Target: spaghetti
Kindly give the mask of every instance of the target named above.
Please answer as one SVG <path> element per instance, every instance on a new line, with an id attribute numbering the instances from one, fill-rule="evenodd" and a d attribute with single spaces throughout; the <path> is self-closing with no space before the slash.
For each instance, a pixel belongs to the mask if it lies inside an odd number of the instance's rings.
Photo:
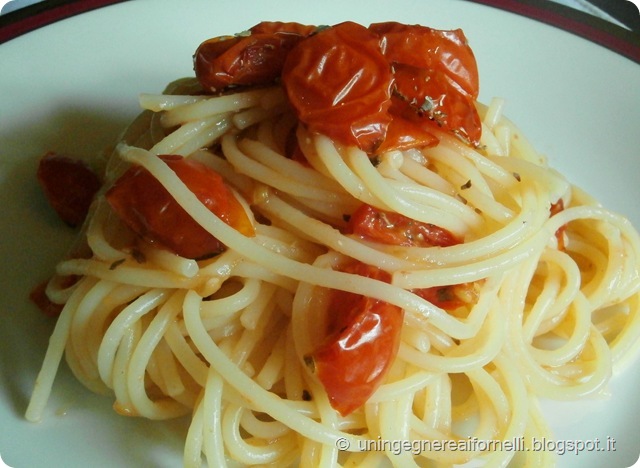
<path id="1" fill-rule="evenodd" d="M 195 78 L 176 81 L 161 95 L 141 95 L 142 115 L 125 133 L 105 168 L 104 188 L 95 199 L 74 254 L 59 263 L 46 291 L 50 301 L 63 305 L 27 411 L 28 420 L 40 420 L 63 354 L 76 377 L 89 389 L 114 395 L 116 412 L 158 420 L 192 415 L 184 452 L 184 466 L 200 466 L 203 455 L 210 466 L 223 466 L 230 460 L 246 465 L 375 466 L 384 460 L 400 466 L 418 466 L 430 460 L 456 465 L 478 458 L 493 466 L 504 466 L 516 453 L 483 444 L 471 450 L 407 451 L 362 449 L 364 440 L 459 441 L 469 439 L 501 441 L 550 437 L 536 399 L 577 399 L 600 392 L 640 335 L 640 236 L 625 218 L 607 210 L 551 168 L 503 113 L 503 102 L 497 98 L 487 106 L 475 103 L 482 132 L 476 144 L 449 119 L 427 127 L 436 142 L 371 152 L 371 141 L 358 139 L 346 144 L 302 122 L 281 84 L 244 87 L 211 95 Z M 365 402 L 345 411 L 333 398 L 332 383 L 321 377 L 321 353 L 340 305 L 362 298 L 402 314 L 388 363 Z M 225 245 L 216 255 L 187 258 L 133 234 L 108 201 L 109 191 L 132 168 L 143 168 L 202 229 Z M 241 233 L 229 222 L 211 211 L 160 155 L 183 157 L 220 173 L 253 231 Z M 454 239 L 447 245 L 384 243 L 353 231 L 354 213 L 365 204 L 380 213 L 395 213 L 421 226 L 436 226 Z M 531 467 L 551 464 L 550 452 L 524 452 Z M 354 262 L 382 273 L 377 276 L 349 269 Z M 292 134 L 299 147 L 298 161 L 290 155 Z"/>

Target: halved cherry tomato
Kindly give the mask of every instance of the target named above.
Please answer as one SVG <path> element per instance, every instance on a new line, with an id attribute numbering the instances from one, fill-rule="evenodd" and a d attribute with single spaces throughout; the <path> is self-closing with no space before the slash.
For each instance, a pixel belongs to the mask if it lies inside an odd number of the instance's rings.
<path id="1" fill-rule="evenodd" d="M 198 80 L 206 91 L 215 92 L 232 85 L 260 85 L 275 82 L 280 76 L 284 62 L 289 50 L 304 37 L 312 32 L 314 28 L 297 23 L 263 22 L 251 28 L 249 35 L 225 36 L 211 39 L 203 42 L 196 51 L 194 58 L 194 67 Z"/>
<path id="2" fill-rule="evenodd" d="M 196 259 L 207 257 L 218 253 L 225 249 L 223 244 L 197 223 L 147 170 L 139 166 L 133 166 L 119 178 L 106 194 L 106 199 L 125 224 L 141 237 L 184 257 Z M 254 228 L 245 211 L 218 173 L 198 161 L 173 155 L 160 156 L 166 163 L 208 209 L 228 224 L 246 236 L 254 236 Z"/>
<path id="3" fill-rule="evenodd" d="M 343 144 L 358 146 L 365 151 L 371 153 L 378 147 L 384 138 L 391 119 L 389 113 L 392 79 L 391 66 L 381 53 L 378 37 L 366 28 L 353 22 L 346 22 L 322 30 L 300 42 L 289 52 L 284 65 L 282 81 L 288 97 L 299 119 L 312 131 L 326 135 Z"/>
<path id="4" fill-rule="evenodd" d="M 382 210 L 367 204 L 363 204 L 351 215 L 347 227 L 347 232 L 357 235 L 366 240 L 390 245 L 424 247 L 435 246 L 445 247 L 461 243 L 451 232 L 438 226 L 414 220 L 401 214 Z"/>
<path id="5" fill-rule="evenodd" d="M 329 307 L 330 319 L 327 337 L 322 345 L 312 353 L 311 357 L 316 374 L 327 392 L 332 407 L 345 416 L 362 406 L 381 384 L 396 356 L 399 345 L 403 319 L 403 309 L 379 300 L 348 292 L 335 290 Z M 353 262 L 341 270 L 347 272 L 389 282 L 391 276 L 382 270 L 359 262 Z"/>
<path id="6" fill-rule="evenodd" d="M 94 197 L 101 185 L 100 179 L 87 164 L 80 160 L 52 152 L 48 152 L 40 159 L 37 171 L 37 178 L 50 204 L 62 220 L 67 224 L 73 227 L 80 225 L 84 220 Z"/>

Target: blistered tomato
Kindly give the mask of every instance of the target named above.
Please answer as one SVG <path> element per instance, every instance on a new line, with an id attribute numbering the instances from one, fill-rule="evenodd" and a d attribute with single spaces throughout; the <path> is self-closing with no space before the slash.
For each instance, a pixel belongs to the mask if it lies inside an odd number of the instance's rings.
<path id="1" fill-rule="evenodd" d="M 106 199 L 125 224 L 141 237 L 148 241 L 184 257 L 196 259 L 211 256 L 224 250 L 224 245 L 195 221 L 178 203 L 161 184 L 144 167 L 134 166 L 119 178 L 106 194 Z M 248 236 L 254 235 L 254 228 L 242 206 L 217 172 L 197 161 L 177 156 L 160 156 L 166 163 L 208 209 L 241 233 Z"/>
<path id="2" fill-rule="evenodd" d="M 194 56 L 194 67 L 198 80 L 205 90 L 209 92 L 216 92 L 230 86 L 247 85 L 260 85 L 274 83 L 280 76 L 284 62 L 289 50 L 304 37 L 312 32 L 315 28 L 297 23 L 263 22 L 250 29 L 249 34 L 234 36 L 225 36 L 211 39 L 204 42 L 198 47 Z"/>
<path id="3" fill-rule="evenodd" d="M 392 78 L 391 67 L 381 52 L 378 37 L 366 28 L 355 23 L 346 22 L 325 29 L 305 39 L 290 51 L 286 59 L 282 75 L 282 81 L 288 97 L 299 119 L 313 132 L 324 134 L 343 144 L 358 146 L 367 152 L 373 152 L 382 143 L 391 119 L 389 113 Z"/>
<path id="4" fill-rule="evenodd" d="M 348 232 L 356 235 L 366 240 L 391 245 L 420 247 L 439 246 L 445 247 L 461 243 L 452 233 L 445 229 L 435 225 L 414 220 L 398 213 L 385 211 L 365 204 L 359 207 L 350 217 L 347 228 Z"/>
<path id="5" fill-rule="evenodd" d="M 64 222 L 73 227 L 80 225 L 84 220 L 94 197 L 101 185 L 101 181 L 91 168 L 82 161 L 52 152 L 48 152 L 40 159 L 37 171 L 37 178 L 50 204 Z"/>
<path id="6" fill-rule="evenodd" d="M 311 356 L 314 370 L 326 391 L 333 408 L 343 415 L 347 415 L 363 405 L 382 383 L 398 351 L 403 319 L 403 309 L 379 300 L 352 293 L 335 290 L 328 311 L 330 315 L 328 335 L 323 343 Z M 359 262 L 355 262 L 343 267 L 343 271 L 388 282 L 390 278 L 389 274 L 377 268 Z"/>

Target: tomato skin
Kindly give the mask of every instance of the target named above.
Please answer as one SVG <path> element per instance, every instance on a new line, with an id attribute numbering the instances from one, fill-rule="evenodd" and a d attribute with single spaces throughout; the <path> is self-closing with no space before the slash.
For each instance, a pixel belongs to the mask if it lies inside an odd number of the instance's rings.
<path id="1" fill-rule="evenodd" d="M 481 122 L 474 103 L 479 91 L 479 81 L 476 61 L 462 30 L 444 31 L 417 25 L 407 25 L 393 22 L 371 24 L 370 29 L 380 36 L 380 42 L 383 53 L 393 66 L 394 72 L 394 93 L 398 95 L 410 105 L 416 116 L 425 116 L 434 121 L 447 130 L 457 134 L 467 141 L 475 145 L 479 144 L 481 133 Z"/>
<path id="2" fill-rule="evenodd" d="M 327 392 L 331 404 L 341 415 L 346 416 L 364 404 L 381 384 L 393 362 L 399 348 L 403 319 L 403 309 L 379 300 L 348 292 L 335 290 L 330 305 L 329 312 L 331 316 L 327 337 L 323 343 L 312 355 L 316 374 Z M 341 270 L 347 272 L 389 282 L 391 276 L 382 270 L 359 262 L 353 262 Z"/>
<path id="3" fill-rule="evenodd" d="M 208 40 L 199 45 L 194 56 L 194 68 L 198 79 L 203 88 L 208 92 L 215 92 L 231 86 L 246 85 L 260 85 L 274 83 L 280 76 L 285 59 L 290 49 L 304 37 L 297 33 L 277 30 L 278 26 L 274 25 L 261 27 L 257 25 L 255 31 L 266 31 L 264 32 L 255 32 L 248 36 L 221 37 Z"/>
<path id="4" fill-rule="evenodd" d="M 347 227 L 347 232 L 354 234 L 366 240 L 391 245 L 421 247 L 439 246 L 444 247 L 455 245 L 462 242 L 447 230 L 435 225 L 414 220 L 398 213 L 381 210 L 370 205 L 364 203 L 351 215 Z"/>
<path id="5" fill-rule="evenodd" d="M 419 25 L 410 25 L 394 22 L 373 23 L 368 27 L 381 38 L 381 47 L 385 56 L 393 63 L 409 65 L 419 68 L 434 70 L 445 75 L 463 91 L 475 99 L 478 95 L 479 89 L 479 78 L 477 64 L 474 55 L 462 30 L 438 30 Z"/>
<path id="6" fill-rule="evenodd" d="M 423 126 L 428 125 L 432 121 L 446 130 L 457 134 L 474 144 L 478 144 L 480 140 L 482 127 L 480 118 L 473 100 L 470 95 L 460 92 L 445 75 L 430 70 L 420 69 L 409 65 L 397 64 L 395 68 L 394 81 L 396 94 L 409 105 L 415 116 L 413 120 L 417 122 L 422 121 Z"/>
<path id="7" fill-rule="evenodd" d="M 203 228 L 180 206 L 159 181 L 141 166 L 133 166 L 118 179 L 106 194 L 106 199 L 125 224 L 141 237 L 186 258 L 198 259 L 207 257 L 223 251 L 225 247 L 222 243 Z M 254 229 L 243 208 L 218 173 L 198 161 L 173 155 L 159 156 L 176 174 L 208 209 L 244 235 L 250 236 L 254 235 Z"/>
<path id="8" fill-rule="evenodd" d="M 392 116 L 392 120 L 389 125 L 383 143 L 377 148 L 377 153 L 382 153 L 392 150 L 406 150 L 412 148 L 422 148 L 436 146 L 439 142 L 439 138 L 435 136 L 431 128 L 434 124 L 430 119 L 421 117 L 406 101 L 400 99 L 397 95 L 393 95 L 391 101 L 392 103 L 389 111 Z"/>
<path id="9" fill-rule="evenodd" d="M 346 22 L 320 31 L 302 41 L 290 51 L 284 65 L 282 81 L 288 97 L 299 119 L 313 132 L 324 134 L 343 144 L 357 146 L 369 153 L 374 152 L 383 140 L 391 118 L 389 113 L 392 79 L 391 67 L 380 51 L 378 37 L 366 28 L 353 22 Z"/>
<path id="10" fill-rule="evenodd" d="M 413 289 L 412 292 L 422 298 L 428 301 L 436 306 L 446 310 L 451 310 L 461 306 L 465 305 L 465 302 L 456 296 L 454 290 L 455 286 L 451 286 L 438 286 L 427 288 Z"/>
<path id="11" fill-rule="evenodd" d="M 248 30 L 253 34 L 262 33 L 275 33 L 292 34 L 304 37 L 308 36 L 317 30 L 317 26 L 306 25 L 295 22 L 263 21 L 252 27 Z"/>
<path id="12" fill-rule="evenodd" d="M 40 159 L 37 171 L 37 179 L 44 192 L 49 203 L 63 221 L 71 227 L 75 227 L 81 224 L 84 220 L 94 197 L 101 185 L 100 178 L 82 161 L 52 152 L 48 152 Z"/>

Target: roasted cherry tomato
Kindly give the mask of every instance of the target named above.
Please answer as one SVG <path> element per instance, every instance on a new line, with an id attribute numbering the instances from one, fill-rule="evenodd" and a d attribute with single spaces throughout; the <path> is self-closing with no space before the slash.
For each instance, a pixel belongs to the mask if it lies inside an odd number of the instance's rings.
<path id="1" fill-rule="evenodd" d="M 382 143 L 391 119 L 389 112 L 392 79 L 391 66 L 381 53 L 378 37 L 366 28 L 353 22 L 346 22 L 322 30 L 300 42 L 289 52 L 283 70 L 282 81 L 289 99 L 299 119 L 312 131 L 326 135 L 343 144 L 357 146 L 370 154 Z"/>
<path id="2" fill-rule="evenodd" d="M 408 25 L 395 22 L 374 23 L 368 28 L 381 37 L 381 48 L 385 56 L 393 63 L 409 65 L 419 68 L 434 70 L 446 75 L 466 93 L 475 99 L 478 95 L 479 83 L 477 64 L 473 53 L 462 30 L 458 29 L 449 31 L 438 30 L 418 25 Z"/>
<path id="3" fill-rule="evenodd" d="M 83 161 L 54 153 L 50 151 L 40 159 L 37 171 L 37 178 L 50 204 L 64 222 L 73 227 L 80 225 L 84 220 L 94 197 L 101 185 L 100 179 Z"/>
<path id="4" fill-rule="evenodd" d="M 133 166 L 119 178 L 106 194 L 106 199 L 125 224 L 141 237 L 184 257 L 196 259 L 211 256 L 224 250 L 224 245 L 196 222 L 177 202 L 162 185 L 145 169 L 139 166 Z M 254 235 L 254 228 L 242 206 L 217 172 L 197 161 L 173 155 L 160 156 L 166 163 L 208 209 L 229 225 L 245 235 L 250 236 Z"/>
<path id="5" fill-rule="evenodd" d="M 322 345 L 312 353 L 311 358 L 315 372 L 327 393 L 332 407 L 344 416 L 362 406 L 381 384 L 395 357 L 399 346 L 403 319 L 403 309 L 379 300 L 348 292 L 335 290 L 329 308 L 330 318 L 327 337 Z M 355 262 L 346 266 L 343 271 L 389 282 L 391 276 L 382 270 L 359 262 Z"/>
<path id="6" fill-rule="evenodd" d="M 445 247 L 461 243 L 454 235 L 447 230 L 435 225 L 414 220 L 398 213 L 381 210 L 364 203 L 350 217 L 346 232 L 354 234 L 366 240 L 390 245 L 424 247 L 435 246 Z"/>
<path id="7" fill-rule="evenodd" d="M 394 92 L 409 104 L 416 116 L 427 117 L 447 130 L 455 133 L 470 143 L 478 145 L 481 134 L 481 122 L 474 104 L 479 90 L 478 73 L 475 58 L 461 30 L 443 31 L 417 25 L 408 25 L 392 22 L 372 24 L 369 28 L 380 36 L 381 50 L 393 66 L 394 72 Z"/>
<path id="8" fill-rule="evenodd" d="M 202 43 L 196 51 L 194 58 L 194 67 L 198 80 L 205 90 L 212 92 L 216 92 L 233 85 L 260 85 L 275 82 L 280 76 L 284 62 L 289 50 L 305 36 L 312 32 L 314 28 L 295 23 L 265 22 L 257 25 L 252 28 L 249 35 L 227 36 L 210 39 Z"/>

